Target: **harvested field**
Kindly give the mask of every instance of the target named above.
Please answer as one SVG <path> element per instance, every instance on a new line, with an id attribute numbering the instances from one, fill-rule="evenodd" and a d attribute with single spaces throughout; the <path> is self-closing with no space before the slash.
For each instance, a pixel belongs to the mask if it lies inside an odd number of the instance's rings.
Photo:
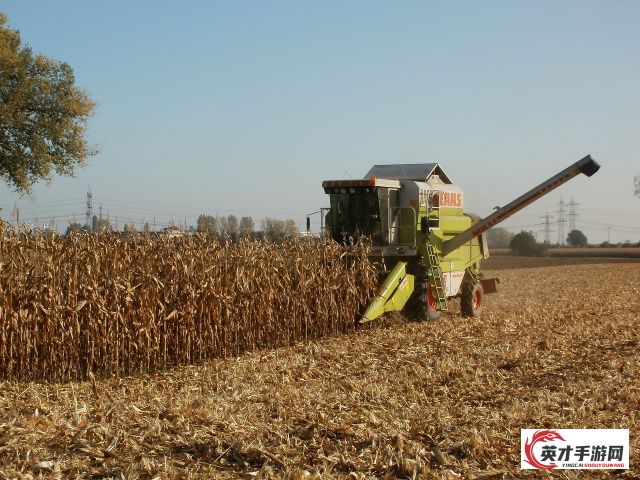
<path id="1" fill-rule="evenodd" d="M 0 397 L 0 478 L 182 478 L 186 479 L 281 478 L 432 478 L 436 479 L 565 478 L 640 478 L 635 466 L 640 445 L 640 364 L 638 360 L 640 304 L 640 270 L 636 264 L 574 265 L 484 272 L 501 276 L 500 292 L 489 297 L 481 319 L 464 319 L 454 312 L 433 323 L 409 323 L 397 316 L 368 330 L 227 359 L 211 360 L 199 366 L 180 367 L 158 374 L 57 385 L 5 382 Z M 615 476 L 604 472 L 562 471 L 540 474 L 519 471 L 519 429 L 541 427 L 630 428 L 632 470 Z"/>
<path id="2" fill-rule="evenodd" d="M 551 249 L 550 254 L 553 257 L 573 257 L 588 258 L 592 257 L 601 258 L 640 258 L 640 248 L 636 247 L 604 248 L 601 248 L 557 248 Z"/>
<path id="3" fill-rule="evenodd" d="M 500 270 L 520 268 L 559 267 L 557 266 L 580 265 L 607 264 L 612 266 L 618 264 L 635 264 L 640 269 L 640 257 L 636 258 L 632 257 L 626 258 L 608 258 L 586 257 L 523 257 L 511 255 L 493 255 L 493 250 L 490 257 L 483 262 L 483 268 L 487 269 Z"/>
<path id="4" fill-rule="evenodd" d="M 545 250 L 545 257 L 562 258 L 584 258 L 607 259 L 640 259 L 640 248 L 636 247 L 613 247 L 609 248 L 599 247 L 580 248 L 568 247 L 563 248 L 549 248 Z M 491 256 L 513 255 L 512 250 L 507 248 L 502 248 L 498 249 L 490 249 Z"/>

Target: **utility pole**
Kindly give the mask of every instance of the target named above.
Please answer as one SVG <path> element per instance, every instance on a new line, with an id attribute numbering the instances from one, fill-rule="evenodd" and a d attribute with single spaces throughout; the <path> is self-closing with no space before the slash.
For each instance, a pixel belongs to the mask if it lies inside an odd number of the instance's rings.
<path id="1" fill-rule="evenodd" d="M 579 215 L 576 208 L 579 204 L 574 201 L 573 196 L 568 204 L 568 216 L 569 228 L 569 232 L 576 230 L 576 220 Z"/>
<path id="2" fill-rule="evenodd" d="M 549 245 L 550 243 L 550 236 L 552 231 L 551 228 L 551 222 L 553 218 L 554 217 L 548 214 L 547 212 L 544 217 L 541 217 L 545 220 L 544 225 L 545 240 L 544 241 L 545 245 Z"/>
<path id="3" fill-rule="evenodd" d="M 19 219 L 20 211 L 18 207 L 16 202 L 14 202 L 14 206 L 12 212 L 12 217 L 15 217 L 16 219 L 16 223 L 17 225 L 19 223 Z"/>
<path id="4" fill-rule="evenodd" d="M 565 213 L 566 215 L 565 203 L 561 197 L 559 204 L 558 202 L 557 220 L 558 230 L 557 245 L 566 245 L 565 230 L 565 226 L 566 220 Z"/>
<path id="5" fill-rule="evenodd" d="M 85 225 L 87 229 L 91 230 L 92 224 L 92 193 L 90 187 L 88 187 L 86 203 L 86 220 Z"/>

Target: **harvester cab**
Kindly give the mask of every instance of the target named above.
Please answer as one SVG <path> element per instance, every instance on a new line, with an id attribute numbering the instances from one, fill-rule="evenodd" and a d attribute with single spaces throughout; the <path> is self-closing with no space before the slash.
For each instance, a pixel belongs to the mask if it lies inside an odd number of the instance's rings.
<path id="1" fill-rule="evenodd" d="M 590 176 L 599 170 L 599 165 L 588 155 L 582 159 L 483 219 L 478 220 L 464 213 L 464 195 L 462 189 L 453 183 L 437 163 L 417 164 L 374 165 L 363 179 L 327 180 L 321 185 L 330 197 L 330 207 L 325 220 L 326 231 L 334 240 L 343 243 L 353 242 L 364 236 L 370 238 L 372 243 L 372 256 L 384 260 L 383 264 L 393 266 L 360 321 L 365 322 L 373 320 L 388 311 L 398 311 L 408 308 L 417 319 L 437 319 L 448 307 L 448 299 L 460 297 L 462 315 L 479 316 L 482 311 L 484 294 L 496 292 L 498 280 L 494 278 L 484 278 L 480 271 L 480 264 L 489 254 L 484 232 L 580 173 Z"/>

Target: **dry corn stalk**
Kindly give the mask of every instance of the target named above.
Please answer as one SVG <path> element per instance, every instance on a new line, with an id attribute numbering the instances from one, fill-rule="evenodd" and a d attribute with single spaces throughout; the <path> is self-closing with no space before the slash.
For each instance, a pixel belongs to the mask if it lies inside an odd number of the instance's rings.
<path id="1" fill-rule="evenodd" d="M 364 245 L 355 246 L 348 257 L 338 245 L 329 242 L 293 241 L 282 244 L 243 241 L 238 244 L 217 241 L 201 236 L 168 237 L 139 235 L 123 239 L 115 234 L 92 235 L 80 233 L 65 237 L 4 231 L 0 225 L 0 377 L 7 379 L 61 381 L 87 378 L 90 372 L 100 376 L 152 371 L 174 365 L 197 362 L 208 358 L 240 354 L 248 350 L 287 345 L 297 341 L 350 331 L 358 314 L 375 289 L 376 275 Z"/>

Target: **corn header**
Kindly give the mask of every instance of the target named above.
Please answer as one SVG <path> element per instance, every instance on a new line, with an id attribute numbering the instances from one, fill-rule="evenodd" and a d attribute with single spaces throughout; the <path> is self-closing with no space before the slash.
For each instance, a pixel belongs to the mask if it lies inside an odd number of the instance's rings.
<path id="1" fill-rule="evenodd" d="M 384 279 L 378 293 L 361 318 L 361 323 L 374 320 L 386 312 L 407 309 L 417 318 L 435 320 L 448 308 L 448 299 L 460 297 L 462 314 L 466 316 L 479 316 L 482 311 L 485 294 L 496 292 L 498 280 L 494 278 L 484 278 L 480 271 L 481 261 L 490 255 L 484 233 L 528 205 L 581 173 L 589 177 L 598 171 L 599 165 L 588 155 L 580 160 L 494 212 L 486 218 L 478 220 L 464 213 L 464 197 L 462 189 L 453 183 L 438 164 L 402 164 L 373 166 L 363 179 L 327 180 L 321 185 L 330 197 L 330 208 L 325 218 L 326 229 L 334 240 L 345 243 L 356 241 L 363 236 L 369 237 L 373 243 L 372 256 L 382 259 L 384 264 L 393 266 Z"/>

